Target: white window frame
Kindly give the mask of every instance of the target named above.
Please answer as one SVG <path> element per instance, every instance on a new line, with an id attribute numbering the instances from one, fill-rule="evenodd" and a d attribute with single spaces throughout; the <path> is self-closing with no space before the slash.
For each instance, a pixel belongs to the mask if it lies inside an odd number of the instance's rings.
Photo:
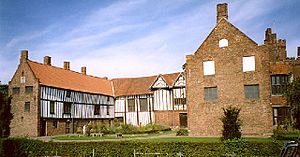
<path id="1" fill-rule="evenodd" d="M 255 56 L 244 56 L 243 59 L 243 72 L 254 71 L 255 71 Z"/>
<path id="2" fill-rule="evenodd" d="M 210 75 L 215 75 L 215 62 L 213 61 L 204 61 L 203 64 L 203 72 L 205 76 Z"/>

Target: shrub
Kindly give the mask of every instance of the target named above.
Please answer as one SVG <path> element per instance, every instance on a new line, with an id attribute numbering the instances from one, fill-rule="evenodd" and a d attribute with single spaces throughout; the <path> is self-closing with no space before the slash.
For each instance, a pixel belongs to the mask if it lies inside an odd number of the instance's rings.
<path id="1" fill-rule="evenodd" d="M 224 114 L 224 115 L 221 119 L 222 123 L 223 121 L 222 139 L 222 140 L 233 139 L 237 139 L 241 137 L 241 130 L 240 132 L 241 121 L 239 118 L 239 114 L 241 109 L 239 108 L 230 106 L 226 109 L 223 108 Z"/>
<path id="2" fill-rule="evenodd" d="M 277 156 L 280 152 L 282 146 L 280 143 L 272 142 L 246 142 L 242 140 L 235 140 L 220 142 L 208 142 L 204 143 L 198 142 L 161 142 L 129 141 L 92 142 L 82 142 L 78 143 L 70 142 L 65 143 L 61 142 L 56 143 L 54 142 L 43 142 L 35 140 L 25 139 L 11 139 L 0 139 L 0 156 L 53 156 L 57 154 L 59 156 L 92 156 L 92 152 L 94 151 L 96 156 L 133 156 L 134 151 L 142 153 L 163 153 L 158 156 L 178 156 L 179 152 L 187 156 L 230 156 Z"/>
<path id="3" fill-rule="evenodd" d="M 176 136 L 188 136 L 189 133 L 187 129 L 180 129 L 176 132 Z"/>

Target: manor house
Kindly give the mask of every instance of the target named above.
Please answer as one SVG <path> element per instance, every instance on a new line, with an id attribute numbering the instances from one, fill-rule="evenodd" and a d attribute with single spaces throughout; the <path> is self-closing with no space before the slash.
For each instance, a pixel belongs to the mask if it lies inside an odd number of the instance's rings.
<path id="1" fill-rule="evenodd" d="M 242 130 L 243 135 L 270 135 L 274 127 L 283 123 L 284 119 L 289 117 L 289 109 L 282 95 L 284 85 L 300 75 L 300 50 L 298 46 L 298 58 L 287 58 L 286 51 L 286 41 L 281 39 L 277 40 L 276 35 L 269 27 L 266 31 L 264 43 L 260 45 L 254 41 L 229 22 L 227 4 L 217 4 L 217 16 L 216 25 L 208 36 L 193 54 L 186 56 L 186 62 L 182 72 L 133 78 L 120 78 L 110 79 L 87 75 L 87 67 L 82 67 L 80 73 L 70 69 L 70 62 L 65 61 L 62 68 L 51 65 L 51 56 L 45 56 L 43 64 L 29 59 L 27 50 L 22 50 L 19 65 L 9 84 L 9 93 L 12 98 L 11 103 L 11 110 L 13 114 L 11 125 L 11 136 L 42 136 L 73 133 L 89 121 L 110 124 L 117 121 L 138 126 L 149 124 L 158 124 L 176 127 L 188 127 L 191 136 L 221 136 L 222 125 L 220 119 L 223 114 L 222 108 L 229 106 L 236 106 L 241 108 Z"/>

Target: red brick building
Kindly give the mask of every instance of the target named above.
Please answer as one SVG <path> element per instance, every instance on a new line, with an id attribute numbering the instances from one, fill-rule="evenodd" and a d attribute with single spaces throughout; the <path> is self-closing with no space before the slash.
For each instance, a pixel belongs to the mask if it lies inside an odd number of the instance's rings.
<path id="1" fill-rule="evenodd" d="M 294 77 L 299 76 L 299 60 L 291 60 L 286 58 L 286 40 L 276 39 L 276 35 L 269 27 L 266 31 L 264 44 L 260 45 L 251 39 L 228 21 L 228 15 L 227 4 L 217 4 L 217 18 L 216 25 L 194 54 L 186 56 L 186 84 L 188 107 L 188 126 L 192 136 L 204 136 L 221 135 L 222 125 L 220 118 L 224 114 L 222 109 L 231 106 L 241 107 L 242 131 L 243 135 L 270 135 L 275 126 L 282 123 L 284 119 L 288 117 L 289 111 L 283 96 L 283 86 Z"/>

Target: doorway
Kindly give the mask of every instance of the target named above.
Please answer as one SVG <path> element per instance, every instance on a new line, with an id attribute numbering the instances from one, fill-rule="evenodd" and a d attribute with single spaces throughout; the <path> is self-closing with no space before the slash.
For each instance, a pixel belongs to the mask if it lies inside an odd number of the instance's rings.
<path id="1" fill-rule="evenodd" d="M 180 127 L 181 128 L 187 128 L 188 124 L 187 126 L 187 113 L 179 113 Z"/>

